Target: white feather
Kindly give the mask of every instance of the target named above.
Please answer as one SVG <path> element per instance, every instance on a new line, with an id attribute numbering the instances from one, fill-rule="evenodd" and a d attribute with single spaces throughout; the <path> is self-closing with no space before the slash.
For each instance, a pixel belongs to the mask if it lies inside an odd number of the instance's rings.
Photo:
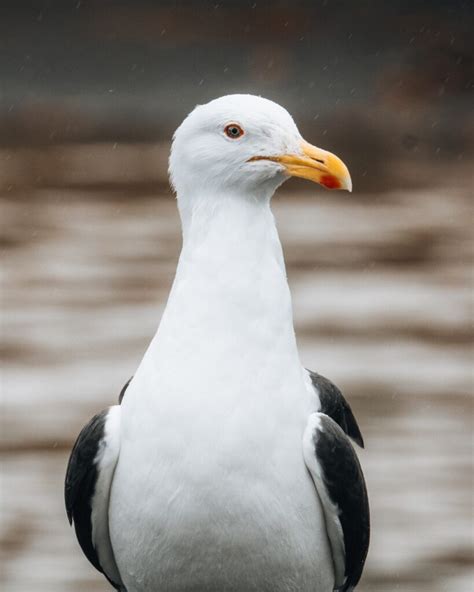
<path id="1" fill-rule="evenodd" d="M 341 524 L 339 518 L 339 509 L 337 505 L 332 502 L 324 482 L 322 470 L 315 454 L 315 433 L 323 431 L 320 420 L 320 413 L 313 413 L 309 417 L 303 439 L 303 450 L 305 462 L 312 477 L 323 507 L 326 523 L 326 529 L 330 541 L 334 566 L 336 587 L 342 586 L 345 580 L 345 555 L 344 536 Z"/>
<path id="2" fill-rule="evenodd" d="M 320 502 L 304 462 L 300 443 L 308 416 L 314 408 L 296 347 L 290 298 L 281 246 L 270 208 L 270 197 L 284 178 L 278 164 L 246 161 L 264 145 L 267 151 L 297 146 L 300 137 L 294 122 L 284 109 L 257 97 L 240 96 L 221 99 L 194 111 L 176 133 L 170 164 L 183 226 L 183 247 L 171 293 L 158 330 L 124 398 L 121 428 L 121 450 L 113 484 L 110 509 L 111 537 L 117 563 L 128 592 L 181 591 L 185 589 L 288 592 L 331 592 L 334 584 L 333 565 Z M 248 133 L 240 143 L 222 137 L 222 125 L 229 121 L 238 122 Z"/>
<path id="3" fill-rule="evenodd" d="M 97 466 L 97 479 L 94 494 L 91 500 L 92 541 L 98 556 L 100 565 L 109 578 L 116 582 L 121 582 L 110 541 L 109 528 L 109 501 L 111 485 L 120 449 L 120 406 L 111 406 L 106 417 L 104 437 L 99 446 L 94 462 Z"/>

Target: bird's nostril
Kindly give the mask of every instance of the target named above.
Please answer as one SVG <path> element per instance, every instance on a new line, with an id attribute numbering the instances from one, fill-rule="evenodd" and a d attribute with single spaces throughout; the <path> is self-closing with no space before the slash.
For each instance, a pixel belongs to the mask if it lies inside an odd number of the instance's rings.
<path id="1" fill-rule="evenodd" d="M 323 164 L 325 164 L 324 161 L 325 160 L 319 159 L 313 159 L 317 162 Z"/>

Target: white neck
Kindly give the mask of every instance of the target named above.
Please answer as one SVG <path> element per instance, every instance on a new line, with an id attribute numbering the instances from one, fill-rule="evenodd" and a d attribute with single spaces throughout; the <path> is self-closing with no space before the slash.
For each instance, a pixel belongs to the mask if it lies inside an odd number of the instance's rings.
<path id="1" fill-rule="evenodd" d="M 156 373 L 175 377 L 181 372 L 194 372 L 210 381 L 220 373 L 237 372 L 247 375 L 278 359 L 292 360 L 294 368 L 300 368 L 294 335 L 291 301 L 281 247 L 270 206 L 270 195 L 239 195 L 226 193 L 222 195 L 193 195 L 189 202 L 180 196 L 179 203 L 183 226 L 183 246 L 173 287 L 158 331 L 147 353 L 148 367 L 153 366 Z M 193 203 L 192 209 L 184 206 L 188 203 Z M 222 376 L 216 379 L 223 382 Z"/>

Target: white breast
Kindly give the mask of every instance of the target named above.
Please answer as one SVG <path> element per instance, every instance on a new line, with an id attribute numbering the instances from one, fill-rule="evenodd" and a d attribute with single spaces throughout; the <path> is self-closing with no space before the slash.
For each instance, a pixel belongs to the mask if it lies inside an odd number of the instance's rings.
<path id="1" fill-rule="evenodd" d="M 315 489 L 304 465 L 301 440 L 311 406 L 294 339 L 290 299 L 279 242 L 269 209 L 254 204 L 238 205 L 229 223 L 228 215 L 201 236 L 186 239 L 175 282 L 161 326 L 123 400 L 121 453 L 113 484 L 110 509 L 111 538 L 117 563 L 128 592 L 207 590 L 211 591 L 289 590 L 329 592 L 334 580 L 322 513 Z M 245 230 L 248 239 L 243 246 L 236 238 Z M 220 217 L 214 213 L 215 225 Z"/>

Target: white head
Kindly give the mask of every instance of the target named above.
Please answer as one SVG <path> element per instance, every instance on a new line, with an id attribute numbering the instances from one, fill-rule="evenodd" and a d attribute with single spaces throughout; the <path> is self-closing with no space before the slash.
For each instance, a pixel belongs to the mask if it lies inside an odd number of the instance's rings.
<path id="1" fill-rule="evenodd" d="M 175 132 L 170 159 L 170 176 L 178 197 L 200 192 L 216 195 L 225 192 L 260 194 L 271 196 L 277 187 L 290 176 L 297 176 L 312 180 L 326 187 L 351 190 L 351 179 L 346 167 L 339 158 L 304 141 L 290 114 L 282 106 L 263 98 L 250 95 L 227 95 L 195 108 Z"/>

